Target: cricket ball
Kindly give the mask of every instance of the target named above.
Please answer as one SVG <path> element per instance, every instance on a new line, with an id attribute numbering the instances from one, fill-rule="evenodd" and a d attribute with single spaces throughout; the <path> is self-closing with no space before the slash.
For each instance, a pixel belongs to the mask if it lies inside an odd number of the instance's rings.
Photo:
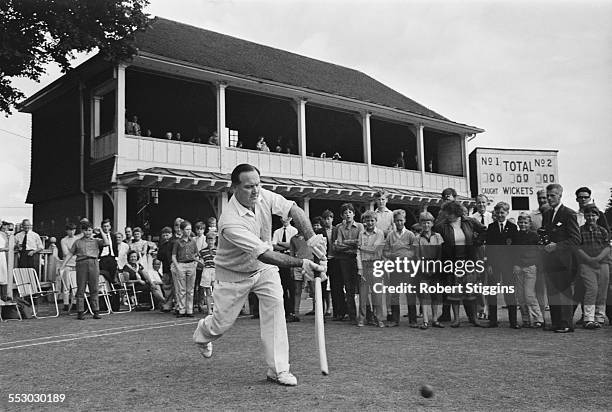
<path id="1" fill-rule="evenodd" d="M 420 392 L 421 396 L 425 398 L 429 398 L 433 397 L 434 391 L 433 393 L 433 388 L 429 385 L 422 385 L 420 388 Z"/>

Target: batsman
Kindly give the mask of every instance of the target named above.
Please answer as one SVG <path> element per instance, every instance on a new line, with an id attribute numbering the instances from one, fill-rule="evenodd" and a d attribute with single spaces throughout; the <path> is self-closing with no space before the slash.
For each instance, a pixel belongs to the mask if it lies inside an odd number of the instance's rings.
<path id="1" fill-rule="evenodd" d="M 219 338 L 232 326 L 248 298 L 249 292 L 253 292 L 259 297 L 260 326 L 265 358 L 268 367 L 267 380 L 286 386 L 297 386 L 297 378 L 290 372 L 289 347 L 283 301 L 283 294 L 278 267 L 301 267 L 306 278 L 312 280 L 315 272 L 320 272 L 325 281 L 326 264 L 325 259 L 318 264 L 310 260 L 295 258 L 273 250 L 271 245 L 272 225 L 272 213 L 281 217 L 290 216 L 296 227 L 304 236 L 314 255 L 321 259 L 326 257 L 326 240 L 320 235 L 316 235 L 304 211 L 293 202 L 276 193 L 261 188 L 259 170 L 250 164 L 240 164 L 234 168 L 231 177 L 233 195 L 221 214 L 218 224 L 218 247 L 215 259 L 216 277 L 213 293 L 215 309 L 213 313 L 198 322 L 193 338 L 203 357 L 210 358 L 213 350 L 212 342 Z"/>

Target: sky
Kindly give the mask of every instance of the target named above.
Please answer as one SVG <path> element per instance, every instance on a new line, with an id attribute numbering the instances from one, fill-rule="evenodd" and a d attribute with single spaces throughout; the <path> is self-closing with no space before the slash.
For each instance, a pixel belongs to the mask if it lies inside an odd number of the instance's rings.
<path id="1" fill-rule="evenodd" d="M 454 121 L 487 130 L 468 144 L 468 151 L 480 147 L 558 150 L 559 181 L 566 189 L 564 203 L 575 209 L 574 190 L 581 186 L 591 187 L 597 205 L 605 208 L 612 182 L 612 1 L 443 1 L 379 0 L 375 1 L 313 0 L 252 1 L 248 0 L 152 0 L 146 11 L 153 16 L 159 16 L 337 64 L 360 70 L 410 98 Z M 0 118 L 0 146 L 4 155 L 0 167 L 0 218 L 15 221 L 31 216 L 31 205 L 24 204 L 29 184 L 31 122 L 29 114 L 18 114 Z M 17 78 L 14 83 L 29 96 L 62 75 L 57 67 L 51 65 L 39 83 Z M 88 56 L 79 56 L 76 65 Z"/>

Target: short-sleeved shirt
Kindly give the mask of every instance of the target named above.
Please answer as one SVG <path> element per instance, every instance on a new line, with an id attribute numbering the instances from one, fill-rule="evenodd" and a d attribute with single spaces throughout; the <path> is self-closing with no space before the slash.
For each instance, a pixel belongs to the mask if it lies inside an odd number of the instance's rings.
<path id="1" fill-rule="evenodd" d="M 42 240 L 38 234 L 33 231 L 29 231 L 27 234 L 25 249 L 27 251 L 37 250 L 44 249 L 44 246 Z M 21 231 L 15 235 L 15 245 L 22 246 L 24 238 L 26 236 L 25 232 Z"/>
<path id="2" fill-rule="evenodd" d="M 205 269 L 206 268 L 215 268 L 214 259 L 214 258 L 216 254 L 216 248 L 210 248 L 207 246 L 205 247 L 199 251 L 199 255 L 202 260 Z"/>
<path id="3" fill-rule="evenodd" d="M 608 236 L 606 229 L 598 225 L 597 224 L 594 228 L 587 224 L 580 227 L 581 243 L 580 248 L 587 254 L 592 257 L 596 256 L 609 245 L 607 240 Z"/>
<path id="4" fill-rule="evenodd" d="M 172 255 L 177 257 L 176 258 L 179 263 L 190 263 L 196 260 L 196 257 L 198 253 L 196 241 L 192 238 L 187 239 L 181 238 L 175 241 L 173 245 L 172 251 Z"/>
<path id="5" fill-rule="evenodd" d="M 240 204 L 234 195 L 223 211 L 218 223 L 218 242 L 217 253 L 214 261 L 216 268 L 216 277 L 218 281 L 237 282 L 268 269 L 273 266 L 262 262 L 257 258 L 262 254 L 272 249 L 271 241 L 272 213 L 281 217 L 287 217 L 291 209 L 295 203 L 278 194 L 265 189 L 261 189 L 259 198 L 255 203 L 253 211 Z"/>
<path id="6" fill-rule="evenodd" d="M 101 248 L 105 245 L 105 241 L 103 239 L 95 238 L 87 238 L 83 237 L 77 240 L 71 245 L 70 253 L 76 256 L 76 262 L 83 261 L 89 259 L 97 259 L 99 256 Z"/>
<path id="7" fill-rule="evenodd" d="M 341 243 L 346 240 L 357 240 L 361 231 L 363 231 L 363 225 L 354 221 L 349 225 L 344 222 L 338 225 L 337 236 L 337 241 Z M 335 250 L 335 257 L 339 259 L 351 259 L 356 258 L 357 248 L 356 246 L 348 250 Z"/>

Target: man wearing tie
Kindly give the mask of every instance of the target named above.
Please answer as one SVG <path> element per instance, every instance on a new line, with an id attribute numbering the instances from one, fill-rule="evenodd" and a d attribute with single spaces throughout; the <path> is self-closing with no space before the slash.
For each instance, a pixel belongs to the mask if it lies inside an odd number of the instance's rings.
<path id="1" fill-rule="evenodd" d="M 300 296 L 295 297 L 295 291 L 291 268 L 279 267 L 279 271 L 283 292 L 285 310 L 287 322 L 297 322 L 299 319 L 294 312 L 295 304 L 295 298 L 300 299 Z M 282 219 L 283 226 L 275 231 L 272 238 L 272 245 L 274 250 L 282 253 L 289 254 L 290 250 L 290 241 L 293 236 L 297 234 L 298 230 L 290 224 L 292 218 L 288 216 L 288 217 Z"/>
<path id="2" fill-rule="evenodd" d="M 486 249 L 487 261 L 489 269 L 488 282 L 489 285 L 496 285 L 500 283 L 505 286 L 515 286 L 514 278 L 512 270 L 513 263 L 510 258 L 512 246 L 515 242 L 518 229 L 516 225 L 506 219 L 510 208 L 507 202 L 500 202 L 493 208 L 497 216 L 497 221 L 489 224 L 486 234 Z M 517 322 L 517 314 L 516 299 L 514 293 L 509 293 L 505 295 L 508 312 L 510 327 L 516 329 L 520 328 Z M 488 297 L 489 321 L 488 327 L 498 327 L 497 306 L 497 295 L 491 295 Z"/>
<path id="3" fill-rule="evenodd" d="M 103 239 L 107 245 L 102 248 L 100 255 L 99 266 L 100 273 L 111 285 L 117 282 L 117 258 L 118 253 L 116 240 L 111 232 L 111 223 L 110 219 L 104 219 L 101 223 L 101 233 L 97 237 Z"/>
<path id="4" fill-rule="evenodd" d="M 15 235 L 15 246 L 19 253 L 19 260 L 18 262 L 19 268 L 31 268 L 38 269 L 38 255 L 44 248 L 42 241 L 39 235 L 32 230 L 32 225 L 29 219 L 23 219 L 21 227 L 23 230 Z"/>
<path id="5" fill-rule="evenodd" d="M 551 184 L 546 187 L 548 201 L 550 208 L 543 213 L 543 226 L 550 241 L 544 248 L 545 252 L 544 259 L 544 267 L 546 274 L 546 284 L 550 310 L 552 330 L 558 333 L 574 332 L 573 317 L 572 283 L 575 276 L 575 267 L 574 256 L 575 248 L 580 244 L 581 240 L 576 212 L 561 203 L 563 188 L 558 184 Z"/>

